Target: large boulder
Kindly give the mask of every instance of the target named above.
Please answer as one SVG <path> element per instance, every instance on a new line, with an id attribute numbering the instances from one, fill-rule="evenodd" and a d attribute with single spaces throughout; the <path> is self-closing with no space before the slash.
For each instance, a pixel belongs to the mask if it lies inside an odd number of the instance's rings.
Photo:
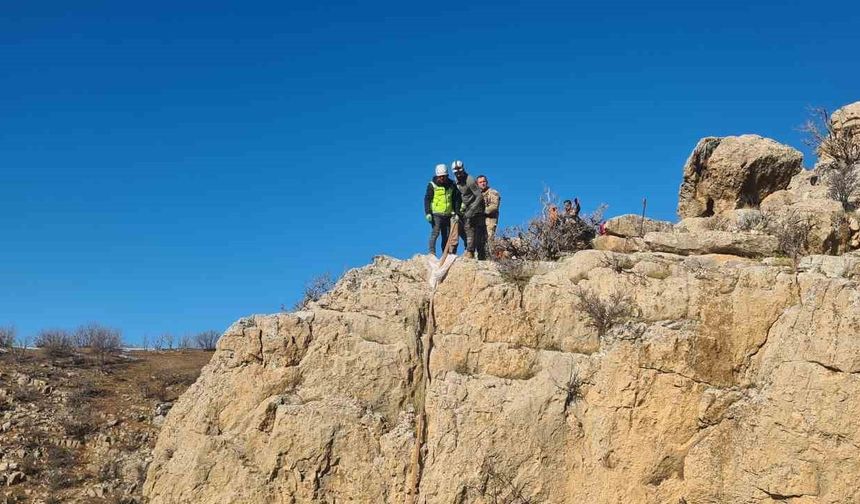
<path id="1" fill-rule="evenodd" d="M 802 170 L 802 154 L 796 149 L 756 135 L 744 135 L 724 137 L 707 137 L 700 140 L 684 166 L 683 179 L 679 192 L 678 214 L 681 218 L 707 216 L 737 208 L 756 207 L 767 195 L 787 187 L 792 177 Z"/>

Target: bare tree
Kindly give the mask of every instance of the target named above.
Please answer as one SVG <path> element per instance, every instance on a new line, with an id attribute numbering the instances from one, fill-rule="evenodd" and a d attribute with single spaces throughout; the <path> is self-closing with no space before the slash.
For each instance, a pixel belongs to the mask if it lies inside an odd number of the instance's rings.
<path id="1" fill-rule="evenodd" d="M 300 310 L 306 307 L 309 303 L 317 301 L 324 295 L 334 288 L 336 282 L 329 273 L 324 273 L 314 277 L 305 284 L 302 299 L 294 305 L 294 310 Z"/>
<path id="2" fill-rule="evenodd" d="M 149 337 L 147 333 L 145 333 L 142 338 L 142 348 L 145 352 L 148 349 L 149 345 Z"/>
<path id="3" fill-rule="evenodd" d="M 4 348 L 8 349 L 12 348 L 15 342 L 16 336 L 16 331 L 14 326 L 0 326 L 0 348 Z"/>
<path id="4" fill-rule="evenodd" d="M 77 328 L 73 336 L 76 346 L 83 348 L 90 348 L 102 364 L 105 362 L 105 358 L 111 354 L 115 354 L 121 351 L 123 344 L 121 333 L 119 329 L 107 327 L 95 322 L 91 322 Z"/>
<path id="5" fill-rule="evenodd" d="M 217 342 L 220 337 L 220 332 L 213 330 L 208 330 L 197 334 L 195 338 L 196 345 L 199 349 L 208 351 L 215 350 Z"/>
<path id="6" fill-rule="evenodd" d="M 173 351 L 175 338 L 173 334 L 166 332 L 160 336 L 162 343 L 162 347 Z"/>
<path id="7" fill-rule="evenodd" d="M 71 355 L 74 350 L 74 341 L 72 336 L 66 330 L 60 329 L 47 329 L 39 331 L 34 341 L 35 346 L 44 349 L 47 354 L 52 357 L 61 357 Z"/>
<path id="8" fill-rule="evenodd" d="M 805 143 L 816 150 L 821 161 L 820 168 L 828 184 L 828 195 L 841 203 L 846 210 L 851 210 L 856 203 L 855 199 L 860 193 L 860 143 L 860 127 L 845 124 L 843 118 L 835 114 L 831 115 L 826 109 L 820 107 L 811 109 L 810 118 L 801 129 L 806 135 Z"/>

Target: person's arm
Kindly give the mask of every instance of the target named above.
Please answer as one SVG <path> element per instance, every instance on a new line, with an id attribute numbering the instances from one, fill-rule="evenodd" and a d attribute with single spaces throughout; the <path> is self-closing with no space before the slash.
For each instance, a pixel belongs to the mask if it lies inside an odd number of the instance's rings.
<path id="1" fill-rule="evenodd" d="M 432 214 L 431 208 L 431 204 L 434 194 L 432 184 L 428 183 L 425 195 L 424 202 L 424 211 L 425 215 Z"/>
<path id="2" fill-rule="evenodd" d="M 475 181 L 470 177 L 469 183 L 467 185 L 468 188 L 472 193 L 475 197 L 473 202 L 471 206 L 466 211 L 466 215 L 473 216 L 479 213 L 483 213 L 482 208 L 484 204 L 483 194 Z"/>
<path id="3" fill-rule="evenodd" d="M 462 203 L 462 195 L 456 185 L 454 184 L 452 194 L 452 203 L 454 215 L 455 214 L 462 217 L 462 213 L 460 209 Z"/>
<path id="4" fill-rule="evenodd" d="M 498 212 L 500 204 L 500 196 L 497 191 L 492 190 L 488 190 L 488 197 L 486 201 L 485 213 L 488 215 L 491 215 Z"/>

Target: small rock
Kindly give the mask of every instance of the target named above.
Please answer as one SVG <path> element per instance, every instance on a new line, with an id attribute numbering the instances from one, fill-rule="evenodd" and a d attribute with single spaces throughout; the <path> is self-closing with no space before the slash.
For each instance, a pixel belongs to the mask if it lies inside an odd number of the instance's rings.
<path id="1" fill-rule="evenodd" d="M 13 472 L 7 476 L 7 483 L 6 481 L 7 486 L 12 486 L 19 483 L 23 482 L 26 478 L 25 474 L 21 471 Z"/>

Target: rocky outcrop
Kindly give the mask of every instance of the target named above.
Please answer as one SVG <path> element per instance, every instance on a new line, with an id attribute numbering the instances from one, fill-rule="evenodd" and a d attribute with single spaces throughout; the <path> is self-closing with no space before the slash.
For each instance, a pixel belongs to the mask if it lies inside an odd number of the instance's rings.
<path id="1" fill-rule="evenodd" d="M 648 503 L 857 502 L 860 496 L 854 477 L 860 470 L 860 435 L 855 424 L 860 411 L 860 255 L 804 257 L 797 269 L 775 260 L 760 261 L 725 255 L 686 257 L 674 254 L 583 251 L 559 262 L 544 264 L 535 276 L 509 283 L 490 262 L 457 261 L 435 294 L 427 288 L 424 257 L 403 261 L 381 257 L 365 268 L 348 272 L 332 293 L 306 311 L 244 318 L 230 327 L 200 379 L 174 404 L 162 428 L 143 491 L 152 504 L 250 502 L 486 503 L 515 488 L 530 502 Z M 595 305 L 618 307 L 608 324 L 595 323 Z"/>
<path id="2" fill-rule="evenodd" d="M 773 140 L 754 135 L 707 137 L 700 140 L 688 159 L 683 170 L 683 180 L 679 191 L 678 214 L 681 218 L 708 216 L 737 208 L 756 207 L 767 195 L 787 187 L 792 177 L 802 170 L 802 154 L 795 149 L 781 144 Z"/>
<path id="3" fill-rule="evenodd" d="M 672 231 L 673 225 L 671 222 L 656 220 L 632 214 L 626 214 L 620 216 L 614 217 L 607 220 L 604 225 L 604 232 L 609 235 L 625 237 L 641 237 L 650 232 L 659 232 Z"/>

